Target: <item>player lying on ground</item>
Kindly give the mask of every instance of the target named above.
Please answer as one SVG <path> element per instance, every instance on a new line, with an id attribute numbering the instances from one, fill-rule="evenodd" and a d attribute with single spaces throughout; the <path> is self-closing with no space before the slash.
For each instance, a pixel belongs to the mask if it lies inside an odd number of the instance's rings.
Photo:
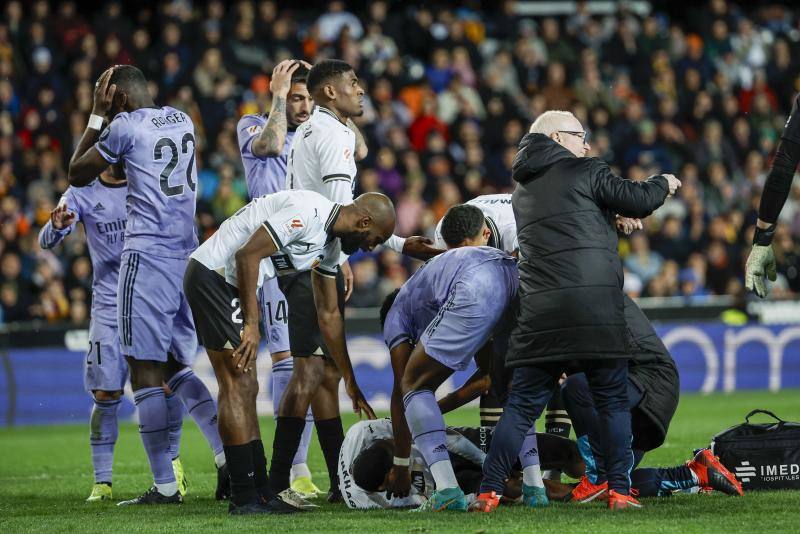
<path id="1" fill-rule="evenodd" d="M 352 204 L 341 206 L 312 191 L 285 191 L 254 199 L 222 224 L 217 232 L 193 253 L 184 281 L 201 344 L 207 349 L 219 386 L 220 431 L 225 447 L 231 478 L 231 503 L 228 510 L 233 514 L 277 513 L 292 511 L 282 500 L 305 504 L 288 486 L 288 468 L 284 488 L 276 499 L 269 487 L 256 410 L 258 383 L 255 371 L 255 360 L 260 339 L 257 291 L 264 279 L 311 268 L 315 303 L 321 333 L 334 361 L 345 380 L 346 391 L 353 401 L 353 410 L 375 416 L 357 385 L 345 343 L 344 326 L 336 285 L 336 272 L 341 252 L 352 253 L 359 249 L 371 250 L 390 236 L 395 224 L 395 212 L 390 200 L 382 194 L 370 193 L 358 197 Z"/>
<path id="2" fill-rule="evenodd" d="M 181 282 L 189 254 L 197 247 L 195 228 L 196 179 L 194 126 L 189 116 L 171 106 L 157 107 L 149 93 L 147 80 L 139 69 L 128 64 L 107 69 L 96 83 L 92 115 L 70 161 L 68 179 L 73 187 L 89 186 L 110 165 L 124 166 L 128 184 L 126 198 L 127 214 L 115 298 L 120 300 L 115 312 L 120 350 L 127 360 L 139 418 L 139 430 L 154 478 L 154 486 L 137 498 L 119 504 L 176 504 L 182 502 L 177 476 L 182 472 L 171 462 L 178 450 L 170 446 L 181 426 L 182 409 L 176 398 L 168 399 L 162 386 L 165 382 L 187 406 L 214 450 L 219 484 L 227 479 L 223 470 L 225 459 L 218 434 L 216 407 L 207 389 L 191 370 L 197 353 L 197 340 Z M 100 129 L 105 119 L 111 121 L 101 134 Z"/>
<path id="3" fill-rule="evenodd" d="M 338 471 L 340 488 L 347 506 L 354 509 L 387 508 L 403 508 L 420 506 L 434 493 L 435 485 L 431 473 L 420 451 L 412 445 L 409 462 L 411 485 L 406 495 L 402 496 L 390 493 L 382 489 L 384 478 L 393 466 L 394 439 L 391 420 L 387 419 L 357 422 L 348 431 L 339 454 Z M 445 444 L 457 479 L 461 488 L 468 494 L 476 492 L 480 483 L 482 463 L 492 438 L 493 427 L 447 427 Z M 584 469 L 584 465 L 574 441 L 552 435 L 538 434 L 539 453 L 543 468 L 562 470 L 574 477 L 580 476 Z M 511 501 L 521 498 L 521 478 L 518 471 L 507 484 L 514 489 L 505 496 Z M 546 481 L 550 495 L 557 499 L 568 493 L 570 487 L 556 482 Z"/>
<path id="4" fill-rule="evenodd" d="M 294 135 L 298 126 L 310 118 L 314 103 L 307 89 L 307 76 L 311 66 L 304 61 L 285 60 L 275 66 L 270 81 L 270 90 L 272 94 L 271 110 L 267 113 L 244 115 L 237 124 L 239 146 L 250 199 L 284 190 L 288 157 Z M 277 418 L 282 397 L 293 371 L 293 360 L 290 349 L 287 300 L 279 287 L 277 278 L 265 279 L 259 291 L 259 300 L 266 342 L 272 361 L 271 385 L 270 389 L 274 416 Z M 313 483 L 311 473 L 306 464 L 307 454 L 313 428 L 313 416 L 309 408 L 300 444 L 292 462 L 291 473 L 291 487 L 308 499 L 322 492 Z"/>

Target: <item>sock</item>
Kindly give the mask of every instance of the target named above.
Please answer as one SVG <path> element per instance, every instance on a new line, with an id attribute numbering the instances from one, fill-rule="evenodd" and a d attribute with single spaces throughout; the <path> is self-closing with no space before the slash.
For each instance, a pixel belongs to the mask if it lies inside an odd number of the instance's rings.
<path id="1" fill-rule="evenodd" d="M 597 467 L 597 465 L 589 439 L 588 435 L 578 437 L 577 442 L 578 449 L 585 464 L 585 473 L 589 481 L 593 484 L 599 484 L 605 481 L 601 481 Z"/>
<path id="2" fill-rule="evenodd" d="M 139 414 L 139 431 L 150 465 L 156 487 L 163 495 L 172 495 L 176 491 L 168 492 L 172 487 L 177 488 L 176 481 L 171 463 L 167 406 L 164 391 L 161 387 L 150 387 L 137 390 L 134 394 L 135 403 Z"/>
<path id="3" fill-rule="evenodd" d="M 414 443 L 423 456 L 430 469 L 435 482 L 437 491 L 458 486 L 445 443 L 446 437 L 444 420 L 432 390 L 418 390 L 409 392 L 404 398 L 405 413 Z"/>
<path id="4" fill-rule="evenodd" d="M 572 424 L 570 417 L 567 411 L 562 397 L 561 388 L 556 388 L 547 406 L 545 417 L 545 432 L 548 433 L 568 438 L 571 430 Z"/>
<path id="5" fill-rule="evenodd" d="M 540 461 L 535 426 L 529 430 L 524 439 L 519 458 L 522 468 L 524 485 L 534 487 L 544 487 L 540 465 Z"/>
<path id="6" fill-rule="evenodd" d="M 254 480 L 254 465 L 251 444 L 240 445 L 224 446 L 224 450 L 230 475 L 231 485 L 231 500 L 235 505 L 240 506 L 254 502 L 256 498 L 256 492 Z"/>
<path id="7" fill-rule="evenodd" d="M 330 491 L 338 491 L 338 461 L 339 453 L 344 439 L 344 435 L 341 418 L 337 417 L 315 422 L 318 438 L 329 474 Z"/>
<path id="8" fill-rule="evenodd" d="M 503 412 L 503 403 L 496 397 L 491 389 L 489 391 L 480 396 L 479 405 L 480 425 L 486 427 L 495 427 Z"/>
<path id="9" fill-rule="evenodd" d="M 293 359 L 291 357 L 272 364 L 272 400 L 274 417 L 277 418 L 281 399 L 291 377 L 293 369 Z M 312 424 L 314 420 L 310 407 L 306 417 L 306 424 L 295 456 L 292 462 L 293 465 L 302 464 L 306 463 L 313 429 Z M 290 479 L 294 480 L 295 476 Z"/>
<path id="10" fill-rule="evenodd" d="M 250 442 L 250 445 L 252 453 L 252 458 L 254 478 L 253 480 L 256 491 L 263 494 L 269 493 L 267 469 L 267 462 L 262 441 L 259 439 Z"/>
<path id="11" fill-rule="evenodd" d="M 298 449 L 293 460 L 293 465 L 306 464 L 307 460 L 308 451 L 310 444 L 313 430 L 314 420 L 311 410 L 309 409 L 306 416 L 306 424 L 303 431 Z"/>
<path id="12" fill-rule="evenodd" d="M 169 429 L 170 455 L 173 460 L 179 456 L 180 452 L 180 444 L 182 431 L 183 415 L 183 405 L 175 393 L 165 396 L 167 407 Z"/>
<path id="13" fill-rule="evenodd" d="M 107 483 L 111 485 L 114 450 L 118 435 L 118 410 L 121 400 L 107 401 L 101 401 L 95 400 L 90 419 L 90 442 L 95 483 Z"/>
<path id="14" fill-rule="evenodd" d="M 277 494 L 290 487 L 290 475 L 291 463 L 299 444 L 305 423 L 304 418 L 294 417 L 280 417 L 276 417 L 276 425 L 273 446 L 272 460 L 269 471 L 269 484 L 273 492 Z"/>
<path id="15" fill-rule="evenodd" d="M 300 463 L 298 464 L 293 464 L 290 471 L 290 479 L 292 482 L 297 479 L 303 477 L 311 479 L 311 473 L 306 463 Z"/>
<path id="16" fill-rule="evenodd" d="M 697 487 L 698 484 L 690 468 L 686 466 L 678 466 L 670 468 L 639 468 L 634 470 L 631 474 L 632 488 L 635 488 L 639 493 L 639 497 L 671 496 L 674 492 L 690 490 Z"/>
<path id="17" fill-rule="evenodd" d="M 167 383 L 172 392 L 178 396 L 204 435 L 215 456 L 215 457 L 223 453 L 223 446 L 218 429 L 218 423 L 217 406 L 204 383 L 193 373 L 192 369 L 187 367 L 175 374 Z"/>

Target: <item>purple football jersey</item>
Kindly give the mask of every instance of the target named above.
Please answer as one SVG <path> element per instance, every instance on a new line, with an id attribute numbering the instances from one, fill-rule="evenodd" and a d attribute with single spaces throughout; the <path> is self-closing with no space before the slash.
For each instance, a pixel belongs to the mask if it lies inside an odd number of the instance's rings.
<path id="1" fill-rule="evenodd" d="M 387 315 L 384 331 L 385 342 L 390 349 L 404 341 L 417 342 L 425 330 L 444 306 L 451 294 L 452 287 L 458 283 L 465 284 L 470 291 L 479 289 L 483 293 L 490 292 L 500 304 L 499 309 L 504 309 L 516 293 L 518 286 L 518 279 L 516 275 L 516 261 L 506 253 L 492 247 L 473 247 L 469 246 L 450 250 L 428 261 L 403 285 L 390 311 Z M 489 277 L 486 269 L 475 269 L 493 261 L 504 268 Z M 514 276 L 507 276 L 507 272 L 514 272 Z"/>
<path id="2" fill-rule="evenodd" d="M 42 229 L 39 235 L 39 240 L 41 248 L 52 248 L 74 229 L 79 220 L 84 225 L 87 242 L 93 268 L 92 297 L 92 319 L 108 326 L 117 326 L 116 309 L 118 276 L 126 226 L 126 217 L 125 202 L 127 191 L 126 184 L 113 185 L 107 184 L 98 179 L 87 186 L 78 188 L 69 187 L 62 197 L 60 204 L 66 204 L 68 210 L 77 216 L 71 226 L 62 230 L 55 230 L 49 221 Z"/>
<path id="3" fill-rule="evenodd" d="M 285 142 L 281 155 L 276 157 L 260 157 L 253 154 L 251 148 L 253 140 L 261 133 L 267 122 L 267 116 L 250 114 L 242 117 L 239 121 L 237 126 L 239 146 L 245 171 L 245 176 L 250 199 L 284 190 L 287 170 L 287 158 L 295 132 L 294 130 L 287 131 Z"/>
<path id="4" fill-rule="evenodd" d="M 95 147 L 110 164 L 123 161 L 128 182 L 127 221 L 124 250 L 134 250 L 156 256 L 172 258 L 185 258 L 198 246 L 194 221 L 196 198 L 196 176 L 194 126 L 188 115 L 172 107 L 166 106 L 161 108 L 141 108 L 135 111 L 119 113 L 101 134 Z"/>

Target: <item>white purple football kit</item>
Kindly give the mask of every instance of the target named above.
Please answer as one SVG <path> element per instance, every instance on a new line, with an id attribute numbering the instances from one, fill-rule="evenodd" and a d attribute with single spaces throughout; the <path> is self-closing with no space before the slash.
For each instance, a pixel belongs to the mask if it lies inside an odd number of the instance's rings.
<path id="1" fill-rule="evenodd" d="M 185 365 L 193 364 L 197 349 L 197 342 L 190 310 L 182 289 L 183 276 L 189 256 L 198 244 L 195 229 L 196 178 L 194 125 L 188 115 L 172 107 L 143 108 L 117 114 L 101 135 L 94 148 L 110 163 L 124 162 L 128 183 L 126 232 L 118 283 L 118 299 L 117 319 L 122 350 L 124 354 L 139 360 L 166 361 L 168 352 Z"/>
<path id="2" fill-rule="evenodd" d="M 39 243 L 42 249 L 51 249 L 72 232 L 78 222 L 83 223 L 93 270 L 91 316 L 89 334 L 89 347 L 84 364 L 84 383 L 86 390 L 118 391 L 123 389 L 128 373 L 128 367 L 120 348 L 117 326 L 117 284 L 126 223 L 125 199 L 127 194 L 126 183 L 110 184 L 98 179 L 82 188 L 69 187 L 59 202 L 59 206 L 66 205 L 68 211 L 76 215 L 72 225 L 60 230 L 55 229 L 50 221 L 39 232 Z"/>

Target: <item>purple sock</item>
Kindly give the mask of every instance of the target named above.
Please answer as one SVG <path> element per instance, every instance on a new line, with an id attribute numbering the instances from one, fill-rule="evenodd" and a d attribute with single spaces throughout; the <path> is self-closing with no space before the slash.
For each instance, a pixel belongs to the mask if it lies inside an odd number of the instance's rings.
<path id="1" fill-rule="evenodd" d="M 95 483 L 105 482 L 110 484 L 112 480 L 112 473 L 114 449 L 118 434 L 118 410 L 121 400 L 107 401 L 101 401 L 95 400 L 90 419 L 90 441 Z"/>
<path id="2" fill-rule="evenodd" d="M 138 409 L 139 421 L 139 430 L 156 484 L 170 484 L 176 481 L 171 461 L 169 438 L 169 429 L 167 407 L 164 391 L 161 387 L 150 387 L 137 390 L 134 394 L 135 403 Z"/>
<path id="3" fill-rule="evenodd" d="M 170 453 L 172 459 L 177 458 L 180 454 L 180 445 L 183 420 L 183 406 L 177 395 L 173 393 L 165 396 L 167 405 L 169 429 Z"/>
<path id="4" fill-rule="evenodd" d="M 427 464 L 431 466 L 438 462 L 450 459 L 445 444 L 446 437 L 444 420 L 433 393 L 429 390 L 419 390 L 410 392 L 403 397 L 406 417 L 413 439 L 414 443 L 423 456 Z"/>
<path id="5" fill-rule="evenodd" d="M 180 398 L 189 414 L 193 418 L 208 442 L 216 457 L 220 457 L 223 453 L 223 447 L 218 428 L 218 422 L 217 407 L 209 391 L 201 379 L 194 374 L 191 368 L 187 367 L 175 374 L 168 382 L 168 387 Z"/>
<path id="6" fill-rule="evenodd" d="M 519 456 L 520 463 L 523 469 L 530 466 L 536 465 L 540 465 L 540 460 L 538 450 L 538 446 L 536 433 L 534 425 L 525 436 Z"/>
<path id="7" fill-rule="evenodd" d="M 293 359 L 290 357 L 272 364 L 272 398 L 274 417 L 277 417 L 278 410 L 282 397 L 291 377 L 293 369 Z M 309 407 L 306 417 L 306 423 L 298 449 L 293 460 L 292 465 L 302 464 L 306 463 L 308 451 L 312 435 L 314 418 Z"/>

